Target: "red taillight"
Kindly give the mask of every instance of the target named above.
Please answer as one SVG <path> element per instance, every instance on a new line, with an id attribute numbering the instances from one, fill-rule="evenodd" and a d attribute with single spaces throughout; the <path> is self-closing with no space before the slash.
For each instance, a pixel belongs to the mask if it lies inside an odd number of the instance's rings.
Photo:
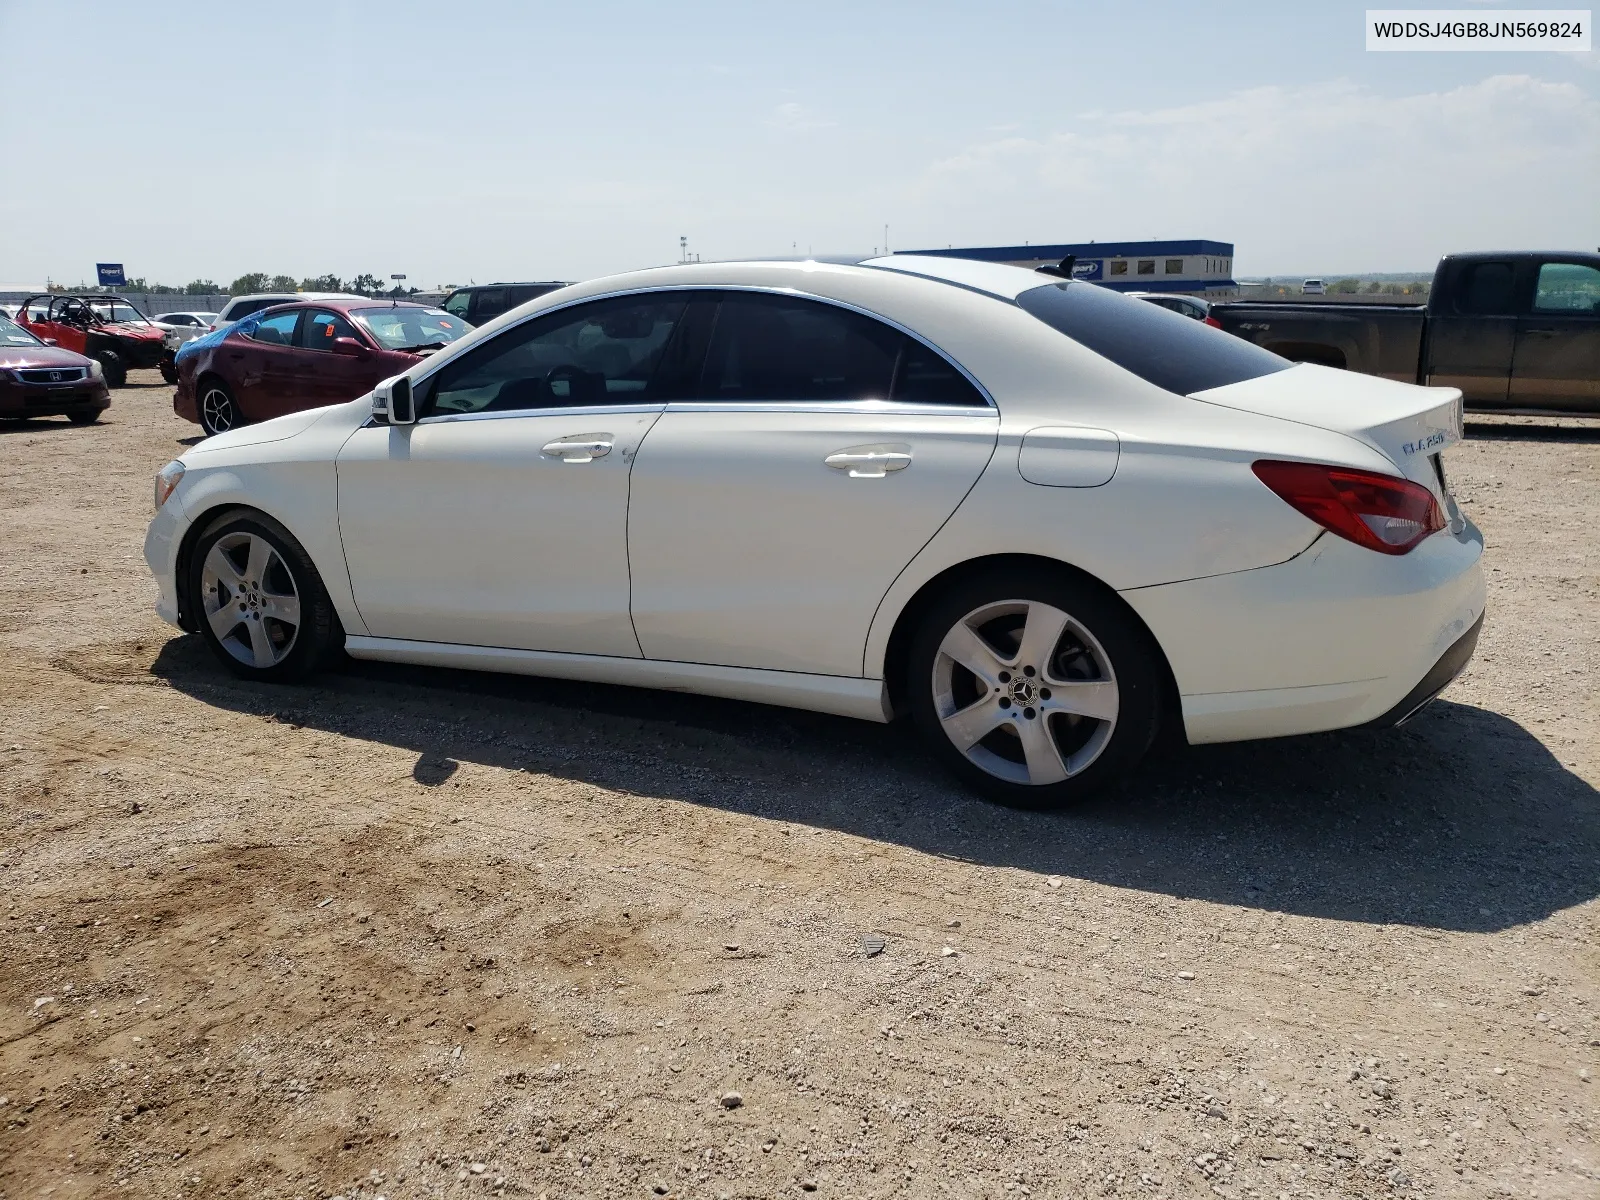
<path id="1" fill-rule="evenodd" d="M 1203 323 L 1218 329 L 1223 329 L 1222 323 L 1214 317 L 1208 315 L 1203 318 Z"/>
<path id="2" fill-rule="evenodd" d="M 1326 529 L 1368 549 L 1392 555 L 1402 555 L 1445 525 L 1444 517 L 1432 493 L 1420 483 L 1356 469 L 1290 461 L 1260 460 L 1251 465 L 1256 476 L 1284 501 Z"/>

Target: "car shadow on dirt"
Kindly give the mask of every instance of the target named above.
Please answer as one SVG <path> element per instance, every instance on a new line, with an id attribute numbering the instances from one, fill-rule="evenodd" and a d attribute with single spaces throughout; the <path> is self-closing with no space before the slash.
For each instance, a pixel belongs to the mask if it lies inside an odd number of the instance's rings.
<path id="1" fill-rule="evenodd" d="M 203 703 L 399 747 L 418 756 L 413 776 L 421 786 L 437 786 L 463 762 L 539 772 L 633 793 L 713 806 L 750 817 L 809 824 L 968 862 L 1078 878 L 1167 895 L 1340 920 L 1470 931 L 1504 930 L 1600 896 L 1600 793 L 1558 761 L 1532 733 L 1500 714 L 1440 699 L 1402 728 L 1169 750 L 1151 757 L 1125 786 L 1066 813 L 1027 813 L 989 806 L 953 782 L 925 756 L 908 730 L 750 704 L 627 688 L 360 662 L 304 685 L 277 687 L 240 682 L 217 665 L 197 636 L 167 642 L 149 670 Z"/>
<path id="2" fill-rule="evenodd" d="M 22 418 L 0 418 L 0 435 L 29 433 L 38 434 L 47 434 L 72 430 L 82 431 L 115 423 L 106 417 L 88 426 L 76 426 L 65 416 L 41 416 Z"/>

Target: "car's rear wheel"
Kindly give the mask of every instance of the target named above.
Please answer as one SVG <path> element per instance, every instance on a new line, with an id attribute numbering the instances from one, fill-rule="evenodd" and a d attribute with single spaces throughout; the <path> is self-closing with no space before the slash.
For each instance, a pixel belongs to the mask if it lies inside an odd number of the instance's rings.
<path id="1" fill-rule="evenodd" d="M 201 425 L 206 435 L 215 435 L 244 424 L 236 402 L 229 389 L 220 380 L 208 379 L 201 384 L 197 407 Z"/>
<path id="2" fill-rule="evenodd" d="M 316 568 L 300 543 L 279 524 L 262 514 L 236 512 L 220 516 L 201 535 L 190 558 L 188 577 L 188 607 L 208 645 L 223 663 L 243 678 L 282 683 L 301 678 L 321 665 L 342 639 L 340 625 Z"/>
<path id="3" fill-rule="evenodd" d="M 96 351 L 93 356 L 101 365 L 107 386 L 111 388 L 121 388 L 126 384 L 127 370 L 125 361 L 117 351 L 106 347 Z"/>
<path id="4" fill-rule="evenodd" d="M 1054 808 L 1071 803 L 1125 774 L 1149 748 L 1159 725 L 1163 672 L 1150 636 L 1111 594 L 1070 574 L 1041 568 L 1012 570 L 964 581 L 938 599 L 923 619 L 910 647 L 907 695 L 915 724 L 936 755 L 958 776 L 989 798 L 1017 807 Z"/>

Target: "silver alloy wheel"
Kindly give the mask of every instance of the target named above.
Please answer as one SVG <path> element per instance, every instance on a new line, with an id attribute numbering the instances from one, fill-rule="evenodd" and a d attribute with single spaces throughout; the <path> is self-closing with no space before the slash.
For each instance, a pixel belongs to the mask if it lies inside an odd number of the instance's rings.
<path id="1" fill-rule="evenodd" d="M 240 663 L 257 668 L 269 668 L 283 661 L 291 652 L 298 637 L 302 610 L 296 582 L 288 565 L 273 546 L 258 534 L 240 531 L 221 536 L 209 550 L 202 566 L 201 587 L 205 618 L 219 643 Z"/>
<path id="2" fill-rule="evenodd" d="M 200 407 L 203 427 L 211 434 L 224 432 L 232 428 L 235 422 L 235 410 L 232 398 L 225 390 L 218 386 L 211 386 L 201 396 Z"/>
<path id="3" fill-rule="evenodd" d="M 1037 601 L 1011 600 L 987 604 L 967 614 L 945 634 L 934 660 L 932 683 L 935 713 L 952 744 L 980 769 L 1007 782 L 1036 786 L 1060 782 L 1083 772 L 1105 751 L 1114 730 L 1120 706 L 1118 683 L 1108 655 L 1089 630 L 1060 609 Z"/>

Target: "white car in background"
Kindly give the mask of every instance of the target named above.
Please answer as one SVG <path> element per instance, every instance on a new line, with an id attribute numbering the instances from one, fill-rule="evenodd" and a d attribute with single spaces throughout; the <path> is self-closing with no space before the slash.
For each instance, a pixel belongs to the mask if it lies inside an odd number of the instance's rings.
<path id="1" fill-rule="evenodd" d="M 159 314 L 151 319 L 153 323 L 168 333 L 175 335 L 175 339 L 169 339 L 169 344 L 182 344 L 210 331 L 220 314 L 209 312 L 172 312 Z"/>
<path id="2" fill-rule="evenodd" d="M 1320 279 L 1305 279 L 1302 284 L 1302 294 L 1307 295 L 1322 295 L 1326 294 L 1326 289 L 1324 280 Z"/>
<path id="3" fill-rule="evenodd" d="M 224 664 L 250 680 L 300 679 L 340 645 L 357 658 L 534 674 L 735 697 L 883 721 L 907 713 L 937 756 L 973 785 L 1008 804 L 1055 806 L 1129 771 L 1167 720 L 1192 742 L 1220 742 L 1403 721 L 1443 688 L 1471 656 L 1484 610 L 1481 537 L 1449 497 L 1439 455 L 1462 436 L 1461 394 L 1291 362 L 1201 323 L 1098 287 L 995 264 L 899 255 L 855 265 L 783 262 L 682 265 L 582 283 L 504 314 L 355 402 L 296 414 L 208 438 L 160 471 L 145 550 L 165 619 L 202 636 Z"/>
<path id="4" fill-rule="evenodd" d="M 306 292 L 280 292 L 243 295 L 232 298 L 212 323 L 211 329 L 222 328 L 266 308 L 283 303 L 337 299 L 363 299 L 357 295 L 340 293 Z"/>

